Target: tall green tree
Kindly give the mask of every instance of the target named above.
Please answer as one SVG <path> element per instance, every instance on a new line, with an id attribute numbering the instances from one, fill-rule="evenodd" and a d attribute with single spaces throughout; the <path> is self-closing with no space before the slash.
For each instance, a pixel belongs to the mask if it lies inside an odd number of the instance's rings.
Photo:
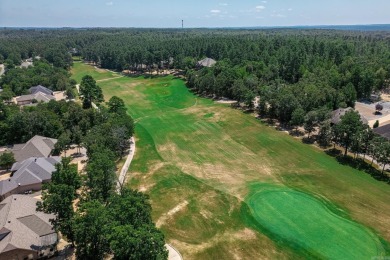
<path id="1" fill-rule="evenodd" d="M 82 78 L 82 80 L 80 86 L 80 94 L 83 101 L 83 107 L 86 108 L 91 108 L 92 106 L 92 102 L 94 102 L 99 103 L 104 101 L 104 98 L 103 93 L 101 89 L 96 83 L 92 76 L 88 75 L 87 75 Z"/>
<path id="2" fill-rule="evenodd" d="M 123 260 L 137 260 L 141 259 L 160 260 L 166 260 L 168 257 L 168 252 L 165 248 L 165 243 L 163 234 L 153 225 L 149 225 L 145 224 L 135 229 L 132 225 L 115 226 L 109 236 L 110 243 L 110 247 L 114 254 L 114 259 Z"/>
<path id="3" fill-rule="evenodd" d="M 81 204 L 78 210 L 74 221 L 75 241 L 77 247 L 76 254 L 77 259 L 95 259 L 99 260 L 104 258 L 109 251 L 109 238 L 111 226 L 106 209 L 100 201 L 92 200 Z"/>
<path id="4" fill-rule="evenodd" d="M 65 235 L 67 239 L 73 243 L 75 238 L 74 235 L 74 214 L 73 203 L 77 196 L 76 190 L 81 187 L 81 180 L 78 174 L 76 165 L 70 164 L 70 158 L 63 158 L 60 164 L 56 164 L 56 170 L 52 175 L 52 181 L 44 185 L 42 193 L 42 201 L 37 203 L 37 209 L 46 213 L 50 213 L 56 216 L 51 221 L 55 229 Z"/>
<path id="5" fill-rule="evenodd" d="M 91 199 L 101 200 L 104 202 L 106 202 L 114 191 L 115 186 L 117 178 L 116 175 L 116 166 L 114 160 L 114 156 L 112 152 L 107 149 L 100 147 L 97 151 L 93 153 L 91 158 L 90 158 L 86 169 L 87 173 L 87 185 L 90 191 L 89 192 Z"/>
<path id="6" fill-rule="evenodd" d="M 119 114 L 126 113 L 126 108 L 125 104 L 123 100 L 116 96 L 112 96 L 114 97 L 110 98 L 109 102 L 107 102 L 107 105 L 110 113 L 115 113 Z"/>
<path id="7" fill-rule="evenodd" d="M 0 155 L 0 167 L 3 167 L 7 169 L 5 170 L 9 170 L 16 161 L 12 152 L 6 152 Z"/>
<path id="8" fill-rule="evenodd" d="M 345 113 L 345 115 L 341 117 L 341 120 L 338 126 L 339 127 L 340 135 L 340 141 L 341 143 L 345 149 L 344 155 L 346 156 L 351 145 L 354 139 L 358 134 L 360 132 L 364 129 L 364 126 L 361 120 L 361 118 L 358 112 L 352 111 L 348 111 L 350 112 Z"/>

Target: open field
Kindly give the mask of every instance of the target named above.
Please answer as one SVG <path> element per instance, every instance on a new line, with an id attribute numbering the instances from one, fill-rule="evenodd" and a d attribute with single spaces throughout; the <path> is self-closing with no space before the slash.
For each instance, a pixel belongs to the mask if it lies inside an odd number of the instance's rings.
<path id="1" fill-rule="evenodd" d="M 97 69 L 92 66 L 86 66 L 84 63 L 80 62 L 74 62 L 73 65 L 71 72 L 72 74 L 72 78 L 76 80 L 79 84 L 80 83 L 82 78 L 86 75 L 90 75 L 91 76 L 96 80 L 100 80 L 104 79 L 113 78 L 117 76 L 114 73 L 103 70 Z"/>
<path id="2" fill-rule="evenodd" d="M 390 227 L 390 185 L 377 181 L 364 173 L 340 164 L 336 160 L 317 149 L 262 124 L 250 115 L 245 115 L 222 104 L 216 104 L 210 100 L 199 98 L 189 92 L 182 81 L 169 77 L 148 79 L 123 77 L 100 82 L 107 101 L 113 94 L 125 100 L 128 110 L 136 122 L 137 152 L 130 169 L 130 186 L 150 194 L 153 208 L 153 218 L 166 236 L 168 242 L 177 248 L 185 259 L 281 259 L 304 258 L 353 259 L 369 259 L 373 257 L 389 255 Z M 76 80 L 92 70 L 91 75 L 99 75 L 98 79 L 113 78 L 112 73 L 94 72 L 93 68 L 76 62 L 73 71 Z"/>

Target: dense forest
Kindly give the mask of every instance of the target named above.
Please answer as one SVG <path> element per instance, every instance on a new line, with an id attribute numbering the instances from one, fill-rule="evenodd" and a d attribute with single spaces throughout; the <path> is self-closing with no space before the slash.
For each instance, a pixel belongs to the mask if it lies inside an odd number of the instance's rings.
<path id="1" fill-rule="evenodd" d="M 71 55 L 81 55 L 84 60 L 96 63 L 102 67 L 120 71 L 124 70 L 173 68 L 185 70 L 189 87 L 202 94 L 212 94 L 250 103 L 254 96 L 263 96 L 263 102 L 270 103 L 278 118 L 283 122 L 291 121 L 292 107 L 301 107 L 306 113 L 325 106 L 329 109 L 352 106 L 357 99 L 369 98 L 372 92 L 387 87 L 390 76 L 390 32 L 354 32 L 326 30 L 208 30 L 204 29 L 182 30 L 126 29 L 98 29 L 18 30 L 2 29 L 0 33 L 0 63 L 4 62 L 10 70 L 7 76 L 0 81 L 0 85 L 16 94 L 22 93 L 26 86 L 43 82 L 54 89 L 66 89 L 74 83 L 65 81 L 60 68 L 68 69 L 72 62 Z M 22 69 L 13 69 L 22 59 L 41 55 L 46 62 L 54 65 L 57 69 L 51 73 L 51 78 L 46 80 L 29 77 L 23 78 L 20 74 Z M 195 69 L 197 61 L 205 57 L 209 57 L 219 61 L 213 68 Z M 27 69 L 38 75 L 35 69 Z"/>

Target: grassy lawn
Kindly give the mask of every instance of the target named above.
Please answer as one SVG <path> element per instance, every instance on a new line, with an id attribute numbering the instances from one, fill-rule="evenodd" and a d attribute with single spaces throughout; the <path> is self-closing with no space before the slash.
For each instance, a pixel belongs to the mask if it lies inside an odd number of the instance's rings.
<path id="1" fill-rule="evenodd" d="M 99 80 L 113 78 L 118 77 L 118 75 L 114 73 L 103 70 L 96 69 L 92 66 L 85 65 L 84 63 L 80 62 L 74 62 L 71 72 L 72 74 L 72 78 L 76 80 L 78 82 L 76 83 L 81 83 L 81 79 L 86 75 L 91 75 L 94 79 L 98 81 Z"/>
<path id="2" fill-rule="evenodd" d="M 182 81 L 169 77 L 148 79 L 124 77 L 98 83 L 103 89 L 106 100 L 115 95 L 125 100 L 129 112 L 136 121 L 137 152 L 130 169 L 131 179 L 129 185 L 150 194 L 154 219 L 166 236 L 167 240 L 180 250 L 185 259 L 286 259 L 297 258 L 370 259 L 375 256 L 389 255 L 390 225 L 390 190 L 388 185 L 377 181 L 364 173 L 340 164 L 333 158 L 312 146 L 306 145 L 287 135 L 261 124 L 252 116 L 195 96 L 189 92 Z M 97 74 L 103 79 L 103 73 L 76 62 L 73 71 L 76 80 L 92 70 L 91 75 Z"/>

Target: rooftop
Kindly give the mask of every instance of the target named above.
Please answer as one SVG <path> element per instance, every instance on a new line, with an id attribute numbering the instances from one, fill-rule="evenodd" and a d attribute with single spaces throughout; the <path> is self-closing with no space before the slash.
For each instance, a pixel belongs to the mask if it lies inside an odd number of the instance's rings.
<path id="1" fill-rule="evenodd" d="M 23 161 L 29 158 L 34 157 L 47 157 L 52 153 L 50 152 L 54 149 L 54 145 L 57 143 L 57 139 L 55 139 L 44 137 L 37 135 L 32 138 L 26 143 L 22 144 L 18 144 L 14 145 L 12 151 L 14 154 L 16 161 Z"/>
<path id="2" fill-rule="evenodd" d="M 209 67 L 211 67 L 215 65 L 216 63 L 217 62 L 213 59 L 209 58 L 205 58 L 205 59 L 198 61 L 198 66 Z"/>
<path id="3" fill-rule="evenodd" d="M 12 195 L 0 203 L 0 254 L 15 249 L 20 249 L 36 251 L 42 248 L 56 243 L 57 239 L 57 235 L 49 221 L 49 220 L 55 216 L 36 211 L 36 204 L 38 200 L 28 196 L 20 195 Z"/>

